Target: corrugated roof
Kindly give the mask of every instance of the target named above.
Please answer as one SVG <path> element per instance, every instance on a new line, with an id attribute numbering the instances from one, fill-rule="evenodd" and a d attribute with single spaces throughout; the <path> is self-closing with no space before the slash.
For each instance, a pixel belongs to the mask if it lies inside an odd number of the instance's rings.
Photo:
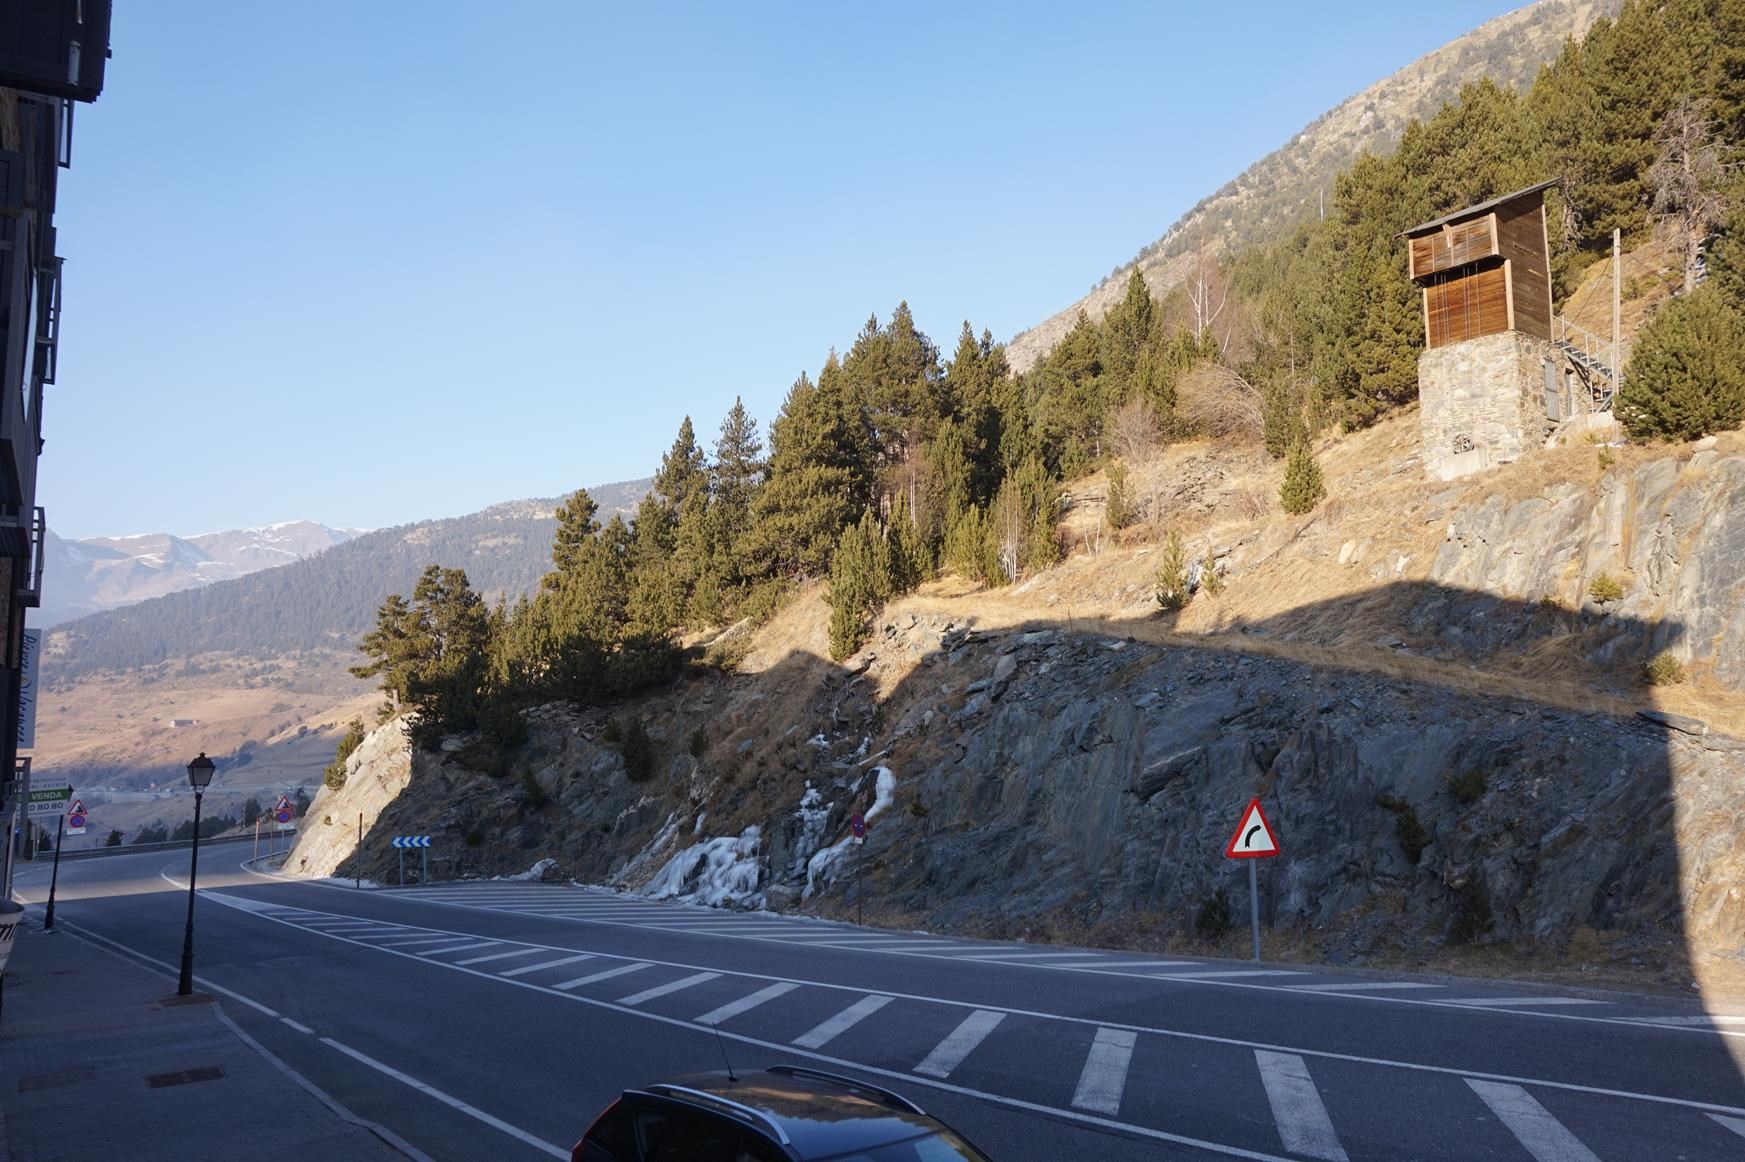
<path id="1" fill-rule="evenodd" d="M 1478 216 L 1504 203 L 1542 191 L 1559 183 L 1560 179 L 1553 178 L 1460 210 L 1401 232 L 1400 237 L 1411 237 L 1437 229 L 1445 225 L 1470 217 Z"/>

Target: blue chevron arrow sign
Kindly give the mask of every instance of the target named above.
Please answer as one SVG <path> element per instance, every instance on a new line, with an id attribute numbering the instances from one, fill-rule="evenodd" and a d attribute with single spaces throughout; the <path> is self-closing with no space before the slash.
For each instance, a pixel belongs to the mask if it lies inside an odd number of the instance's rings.
<path id="1" fill-rule="evenodd" d="M 396 836 L 391 841 L 391 846 L 398 849 L 409 848 L 429 848 L 431 844 L 431 836 Z"/>

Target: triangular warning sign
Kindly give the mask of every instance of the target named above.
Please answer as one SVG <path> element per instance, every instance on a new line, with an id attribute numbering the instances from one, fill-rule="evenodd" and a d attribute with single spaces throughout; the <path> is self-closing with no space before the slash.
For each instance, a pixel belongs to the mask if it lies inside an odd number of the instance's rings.
<path id="1" fill-rule="evenodd" d="M 283 810 L 290 809 L 292 805 L 289 797 L 285 795 L 281 795 L 275 806 L 275 810 Z"/>
<path id="2" fill-rule="evenodd" d="M 1254 858 L 1276 856 L 1280 851 L 1279 844 L 1262 811 L 1259 798 L 1251 800 L 1236 831 L 1228 844 L 1225 855 L 1230 858 Z"/>
<path id="3" fill-rule="evenodd" d="M 81 800 L 77 799 L 72 801 L 67 813 L 73 815 L 83 815 L 87 813 Z"/>

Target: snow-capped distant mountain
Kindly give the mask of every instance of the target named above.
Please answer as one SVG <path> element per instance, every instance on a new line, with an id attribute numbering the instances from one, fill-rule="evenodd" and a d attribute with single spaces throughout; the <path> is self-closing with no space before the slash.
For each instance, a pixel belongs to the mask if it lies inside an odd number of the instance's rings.
<path id="1" fill-rule="evenodd" d="M 69 540 L 46 533 L 42 608 L 29 618 L 29 624 L 44 628 L 93 612 L 117 608 L 176 591 L 201 586 L 299 560 L 350 540 L 365 530 L 334 529 L 306 519 L 255 528 L 201 534 L 185 538 L 161 533 Z"/>

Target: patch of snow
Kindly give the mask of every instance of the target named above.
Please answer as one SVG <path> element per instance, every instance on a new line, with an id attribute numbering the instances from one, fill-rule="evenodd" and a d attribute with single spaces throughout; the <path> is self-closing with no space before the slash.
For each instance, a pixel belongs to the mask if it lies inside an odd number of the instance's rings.
<path id="1" fill-rule="evenodd" d="M 835 844 L 818 851 L 808 860 L 806 867 L 807 883 L 801 899 L 809 899 L 814 893 L 819 883 L 830 883 L 834 881 L 837 868 L 850 848 L 858 842 L 851 833 Z M 876 777 L 874 802 L 865 812 L 864 819 L 869 823 L 890 806 L 893 800 L 896 781 L 894 773 L 889 767 L 882 764 L 872 769 Z"/>
<path id="2" fill-rule="evenodd" d="M 760 829 L 754 825 L 746 828 L 737 838 L 721 837 L 693 845 L 676 854 L 649 882 L 641 894 L 657 900 L 683 896 L 693 902 L 712 907 L 728 904 L 760 908 L 765 901 L 758 887 L 761 876 L 757 857 L 760 845 Z"/>
<path id="3" fill-rule="evenodd" d="M 797 876 L 806 866 L 807 861 L 823 844 L 824 833 L 833 804 L 824 802 L 821 793 L 807 779 L 799 808 L 794 815 L 801 821 L 801 832 L 795 841 L 795 858 L 790 872 Z"/>
<path id="4" fill-rule="evenodd" d="M 830 740 L 821 732 L 808 739 L 809 744 L 820 750 L 827 750 L 830 746 Z"/>
<path id="5" fill-rule="evenodd" d="M 674 841 L 680 825 L 677 813 L 671 813 L 652 841 L 634 856 L 611 880 L 612 885 L 624 885 L 635 879 L 645 867 Z"/>
<path id="6" fill-rule="evenodd" d="M 700 812 L 696 819 L 692 834 L 693 836 L 700 835 L 704 826 L 707 816 L 707 812 Z"/>
<path id="7" fill-rule="evenodd" d="M 512 875 L 491 877 L 494 880 L 528 882 L 534 882 L 541 881 L 548 870 L 558 862 L 552 858 L 543 858 L 537 862 L 524 872 Z"/>

